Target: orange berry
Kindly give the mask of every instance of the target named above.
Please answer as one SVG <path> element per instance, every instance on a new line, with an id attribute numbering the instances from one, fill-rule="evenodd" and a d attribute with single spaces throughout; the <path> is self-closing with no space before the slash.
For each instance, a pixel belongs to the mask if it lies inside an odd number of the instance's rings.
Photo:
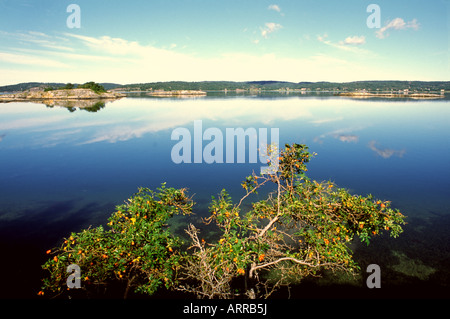
<path id="1" fill-rule="evenodd" d="M 46 253 L 46 254 L 50 254 L 51 252 L 51 250 L 47 250 Z"/>
<path id="2" fill-rule="evenodd" d="M 58 260 L 57 255 L 56 257 L 55 255 L 53 259 L 56 263 Z"/>

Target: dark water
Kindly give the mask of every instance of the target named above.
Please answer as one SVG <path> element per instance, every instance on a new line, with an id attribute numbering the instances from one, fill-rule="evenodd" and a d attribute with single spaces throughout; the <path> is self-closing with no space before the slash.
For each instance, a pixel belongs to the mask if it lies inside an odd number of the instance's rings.
<path id="1" fill-rule="evenodd" d="M 2 284 L 1 297 L 6 298 L 33 298 L 40 289 L 41 265 L 46 259 L 45 252 L 72 231 L 105 223 L 115 206 L 127 199 L 141 186 L 156 188 L 163 182 L 172 187 L 187 187 L 197 203 L 195 210 L 197 216 L 205 215 L 211 196 L 226 188 L 236 201 L 242 194 L 239 183 L 254 170 L 259 171 L 263 163 L 175 164 L 171 159 L 171 149 L 178 142 L 170 139 L 173 129 L 181 127 L 190 130 L 194 144 L 194 120 L 202 120 L 203 130 L 216 127 L 225 136 L 226 128 L 279 128 L 279 143 L 305 143 L 318 154 L 309 165 L 309 176 L 317 180 L 331 180 L 355 193 L 372 194 L 378 198 L 392 201 L 392 205 L 409 217 L 405 231 L 397 240 L 383 236 L 375 239 L 368 248 L 355 243 L 355 256 L 363 270 L 362 277 L 350 285 L 341 278 L 316 280 L 291 291 L 291 298 L 310 296 L 342 297 L 344 287 L 357 293 L 385 297 L 449 297 L 450 279 L 450 102 L 446 100 L 392 100 L 380 99 L 358 100 L 329 96 L 216 96 L 189 99 L 129 97 L 92 109 L 70 108 L 31 103 L 16 103 L 0 104 L 0 239 Z M 380 264 L 382 271 L 382 288 L 375 292 L 365 287 L 365 267 L 372 263 Z"/>

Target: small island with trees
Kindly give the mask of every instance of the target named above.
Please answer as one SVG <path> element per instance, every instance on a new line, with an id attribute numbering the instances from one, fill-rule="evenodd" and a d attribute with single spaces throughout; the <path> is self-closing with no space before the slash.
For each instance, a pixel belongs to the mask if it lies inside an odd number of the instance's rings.
<path id="1" fill-rule="evenodd" d="M 50 86 L 44 87 L 40 86 L 31 88 L 21 92 L 10 94 L 6 94 L 0 95 L 0 102 L 12 102 L 35 101 L 67 100 L 86 100 L 117 99 L 126 96 L 123 93 L 107 91 L 102 85 L 94 82 L 88 82 L 81 85 L 76 85 L 69 83 L 61 87 L 54 87 Z"/>

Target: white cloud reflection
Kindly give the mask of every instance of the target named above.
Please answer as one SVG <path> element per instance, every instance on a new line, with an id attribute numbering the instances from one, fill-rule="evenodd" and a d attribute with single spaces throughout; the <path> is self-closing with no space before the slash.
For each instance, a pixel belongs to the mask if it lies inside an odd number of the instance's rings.
<path id="1" fill-rule="evenodd" d="M 0 122 L 0 130 L 5 131 L 30 128 L 48 127 L 52 124 L 59 123 L 67 118 L 66 116 L 54 115 L 53 116 L 39 117 L 22 118 L 6 122 Z"/>
<path id="2" fill-rule="evenodd" d="M 298 128 L 299 139 L 311 139 L 316 143 L 321 143 L 328 138 L 335 139 L 343 143 L 358 143 L 362 137 L 359 132 L 375 124 L 371 121 L 380 111 L 378 107 L 368 109 L 362 113 L 358 113 L 354 110 L 361 110 L 359 103 L 341 99 L 322 99 L 319 107 L 316 99 L 300 98 L 265 99 L 248 97 L 179 99 L 165 98 L 126 98 L 107 103 L 106 107 L 95 113 L 79 110 L 72 113 L 62 107 L 47 108 L 41 104 L 31 103 L 12 103 L 2 104 L 0 108 L 0 140 L 7 134 L 9 139 L 2 139 L 2 147 L 17 147 L 30 144 L 35 147 L 52 147 L 60 144 L 73 145 L 84 145 L 100 143 L 117 143 L 142 138 L 149 134 L 154 134 L 181 127 L 191 128 L 195 120 L 203 120 L 205 127 L 220 127 L 267 128 L 284 126 Z M 371 141 L 367 146 L 382 158 L 399 157 L 404 155 L 405 151 L 380 147 L 376 141 Z M 316 129 L 321 129 L 322 133 L 315 136 Z"/>
<path id="3" fill-rule="evenodd" d="M 315 137 L 313 141 L 317 143 L 322 144 L 324 139 L 330 136 L 341 141 L 342 142 L 353 143 L 357 143 L 359 140 L 359 136 L 354 134 L 351 134 L 352 132 L 357 131 L 362 129 L 364 128 L 359 126 L 357 127 L 351 127 L 343 128 L 331 131 L 320 135 Z"/>
<path id="4" fill-rule="evenodd" d="M 338 134 L 334 136 L 334 137 L 343 142 L 354 143 L 358 142 L 359 138 L 359 136 L 350 134 L 344 135 L 346 134 Z"/>
<path id="5" fill-rule="evenodd" d="M 49 146 L 65 143 L 80 145 L 104 142 L 114 143 L 142 137 L 147 134 L 154 133 L 179 127 L 190 127 L 195 120 L 213 121 L 231 127 L 269 127 L 277 121 L 302 120 L 308 121 L 313 118 L 314 102 L 309 100 L 287 99 L 283 100 L 283 108 L 278 108 L 279 104 L 259 99 L 243 98 L 237 98 L 232 100 L 216 99 L 152 99 L 126 98 L 106 104 L 106 108 L 96 113 L 91 113 L 81 110 L 70 113 L 65 108 L 56 107 L 49 109 L 37 104 L 31 103 L 25 107 L 30 112 L 26 114 L 13 103 L 3 105 L 2 111 L 5 116 L 0 119 L 0 130 L 4 132 L 19 131 L 13 134 L 29 134 L 34 145 Z"/>
<path id="6" fill-rule="evenodd" d="M 304 103 L 303 107 L 299 107 L 298 100 L 286 100 L 282 109 L 274 108 L 272 103 L 261 100 L 254 100 L 246 98 L 240 99 L 239 98 L 230 103 L 230 100 L 195 99 L 191 100 L 159 100 L 129 99 L 118 101 L 124 108 L 132 108 L 134 114 L 139 114 L 139 119 L 132 124 L 117 123 L 112 127 L 105 127 L 99 130 L 89 139 L 79 144 L 87 144 L 106 141 L 113 143 L 141 137 L 146 134 L 182 127 L 189 127 L 197 119 L 216 121 L 222 123 L 226 122 L 234 126 L 243 126 L 248 127 L 258 123 L 269 126 L 276 120 L 307 119 L 312 117 L 309 103 Z M 150 106 L 154 103 L 154 107 Z"/>
<path id="7" fill-rule="evenodd" d="M 393 156 L 396 156 L 401 158 L 405 154 L 406 150 L 402 149 L 403 150 L 398 150 L 387 148 L 381 148 L 377 146 L 379 144 L 375 141 L 373 140 L 368 143 L 369 148 L 373 151 L 378 155 L 385 159 L 387 159 Z"/>

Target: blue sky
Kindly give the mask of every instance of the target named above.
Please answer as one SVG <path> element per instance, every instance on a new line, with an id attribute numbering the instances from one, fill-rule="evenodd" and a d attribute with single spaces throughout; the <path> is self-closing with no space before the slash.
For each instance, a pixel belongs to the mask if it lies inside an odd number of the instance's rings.
<path id="1" fill-rule="evenodd" d="M 248 80 L 331 81 L 343 82 L 360 80 L 449 80 L 449 0 L 330 1 L 323 0 L 293 1 L 233 0 L 221 1 L 211 0 L 107 1 L 62 1 L 0 0 L 0 85 L 31 81 L 50 82 L 98 82 L 133 83 L 178 80 L 192 81 L 215 80 L 244 81 Z M 80 28 L 69 28 L 66 22 L 71 13 L 65 9 L 72 3 L 80 7 Z M 380 28 L 369 28 L 366 21 L 371 14 L 366 9 L 372 3 L 380 7 Z"/>

